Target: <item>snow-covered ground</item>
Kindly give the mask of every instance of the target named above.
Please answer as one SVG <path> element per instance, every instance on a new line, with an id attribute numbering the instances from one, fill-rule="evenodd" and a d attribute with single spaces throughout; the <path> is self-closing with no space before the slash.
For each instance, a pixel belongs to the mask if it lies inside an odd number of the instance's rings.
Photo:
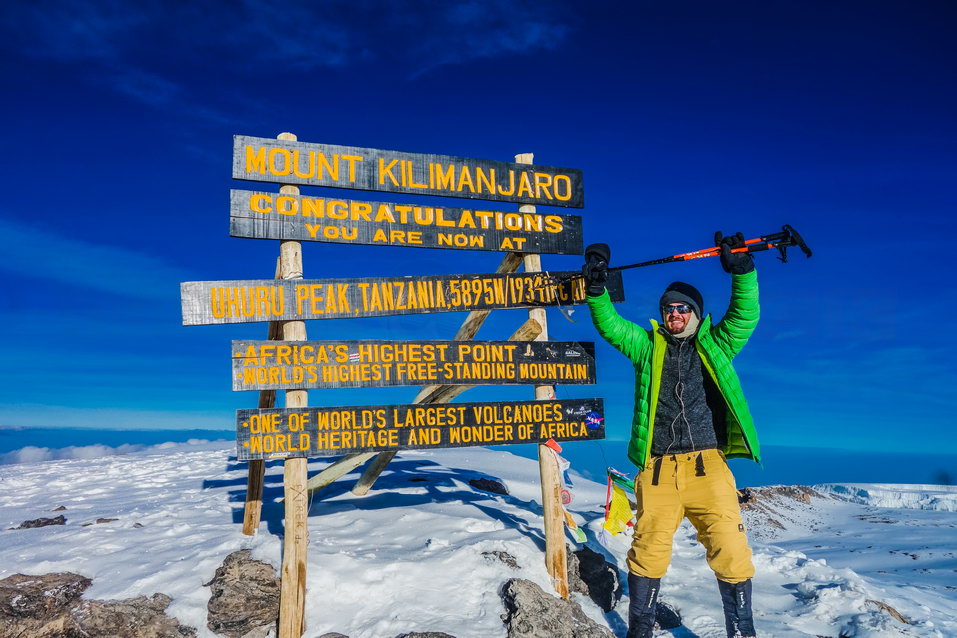
<path id="1" fill-rule="evenodd" d="M 547 590 L 537 463 L 510 454 L 479 448 L 406 452 L 396 458 L 368 496 L 359 499 L 348 492 L 356 473 L 316 496 L 311 508 L 307 601 L 307 638 L 335 630 L 355 638 L 390 638 L 407 631 L 443 631 L 461 638 L 505 637 L 499 589 L 509 577 L 529 578 Z M 123 455 L 0 466 L 0 576 L 72 571 L 94 579 L 86 598 L 119 599 L 162 591 L 175 599 L 168 612 L 212 638 L 205 625 L 209 589 L 203 586 L 228 553 L 250 547 L 254 558 L 280 564 L 282 465 L 268 465 L 263 522 L 255 538 L 240 534 L 247 467 L 234 461 L 231 444 L 193 442 Z M 754 588 L 757 627 L 761 636 L 914 636 L 947 638 L 957 634 L 957 488 L 934 486 L 828 485 L 809 503 L 774 495 L 746 513 L 758 568 Z M 724 638 L 717 587 L 687 521 L 676 536 L 673 562 L 662 588 L 662 599 L 680 610 L 684 626 L 659 635 L 680 638 Z M 589 545 L 623 567 L 628 538 L 619 534 L 604 550 L 597 542 L 606 487 L 574 475 L 574 498 L 569 509 L 587 531 Z M 574 595 L 587 614 L 624 637 L 627 601 L 607 615 L 587 599 Z M 53 516 L 56 507 L 65 506 L 66 525 L 9 531 L 24 520 Z M 509 497 L 472 489 L 469 478 L 495 478 L 508 485 Z M 518 560 L 517 571 L 483 553 L 504 549 Z M 878 602 L 894 607 L 910 624 L 894 619 Z M 311 461 L 311 474 L 325 465 L 324 460 Z M 119 520 L 89 525 L 101 517 Z"/>

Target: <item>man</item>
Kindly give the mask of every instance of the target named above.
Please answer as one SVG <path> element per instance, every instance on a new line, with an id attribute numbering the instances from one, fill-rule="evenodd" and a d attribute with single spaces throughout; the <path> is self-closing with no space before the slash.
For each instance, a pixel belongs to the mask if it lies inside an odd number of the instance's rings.
<path id="1" fill-rule="evenodd" d="M 717 234 L 723 268 L 732 275 L 731 303 L 723 319 L 713 326 L 710 315 L 704 315 L 701 292 L 685 282 L 671 283 L 660 298 L 661 325 L 652 319 L 650 331 L 622 318 L 614 308 L 605 287 L 611 250 L 604 243 L 588 246 L 583 271 L 592 319 L 600 335 L 633 362 L 636 378 L 634 413 L 628 455 L 640 470 L 635 482 L 637 510 L 633 542 L 628 555 L 630 601 L 628 638 L 650 638 L 653 634 L 657 596 L 671 556 L 673 535 L 685 516 L 693 523 L 707 552 L 707 561 L 717 577 L 729 636 L 755 636 L 751 610 L 751 580 L 754 570 L 739 508 L 734 480 L 725 457 L 747 457 L 759 462 L 760 452 L 751 417 L 731 361 L 752 334 L 759 317 L 757 277 L 749 252 L 731 252 L 745 246 L 742 233 L 723 239 Z"/>

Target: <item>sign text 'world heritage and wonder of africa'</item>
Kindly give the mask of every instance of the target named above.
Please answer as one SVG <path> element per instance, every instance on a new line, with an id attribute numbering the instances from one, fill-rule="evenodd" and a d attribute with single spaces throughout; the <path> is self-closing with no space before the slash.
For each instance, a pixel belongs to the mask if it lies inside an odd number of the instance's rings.
<path id="1" fill-rule="evenodd" d="M 605 437 L 603 402 L 600 398 L 541 401 L 488 402 L 480 403 L 422 404 L 237 410 L 237 457 L 241 460 L 343 455 L 348 453 L 535 443 L 542 443 L 550 439 L 557 441 L 597 440 Z"/>
<path id="2" fill-rule="evenodd" d="M 582 175 L 581 170 L 429 154 L 421 154 L 365 148 L 241 136 L 234 136 L 233 168 L 232 177 L 238 179 L 287 184 L 311 185 L 386 192 L 407 193 L 579 208 L 584 206 Z"/>
<path id="3" fill-rule="evenodd" d="M 560 384 L 595 384 L 594 344 L 589 342 L 416 341 L 359 340 L 355 341 L 233 341 L 233 390 L 259 390 L 376 387 L 426 385 Z"/>
<path id="4" fill-rule="evenodd" d="M 181 284 L 182 317 L 184 325 L 203 325 L 295 320 L 349 318 L 481 310 L 575 305 L 584 303 L 586 296 L 584 281 L 577 271 L 550 273 L 509 273 L 332 279 L 217 281 L 185 282 Z M 614 303 L 624 300 L 620 271 L 611 271 L 606 286 Z"/>
<path id="5" fill-rule="evenodd" d="M 547 254 L 579 254 L 583 252 L 581 216 L 508 211 L 498 211 L 366 201 L 239 190 L 233 189 L 230 202 L 230 235 L 235 237 L 353 244 L 491 251 L 508 251 Z"/>

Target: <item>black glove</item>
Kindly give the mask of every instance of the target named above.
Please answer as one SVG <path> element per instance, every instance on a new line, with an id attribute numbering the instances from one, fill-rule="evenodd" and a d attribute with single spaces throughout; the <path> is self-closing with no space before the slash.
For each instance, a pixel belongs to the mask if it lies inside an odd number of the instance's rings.
<path id="1" fill-rule="evenodd" d="M 723 237 L 721 231 L 715 232 L 715 244 L 720 247 L 721 252 L 720 257 L 721 263 L 724 270 L 729 273 L 737 275 L 745 274 L 754 270 L 753 258 L 749 252 L 732 253 L 732 249 L 743 248 L 746 246 L 743 234 L 739 232 L 731 236 Z"/>
<path id="2" fill-rule="evenodd" d="M 600 296 L 605 290 L 605 283 L 608 277 L 608 266 L 610 258 L 610 249 L 608 245 L 603 243 L 596 243 L 588 246 L 585 251 L 585 263 L 582 268 L 582 273 L 586 283 L 586 291 L 589 296 Z"/>

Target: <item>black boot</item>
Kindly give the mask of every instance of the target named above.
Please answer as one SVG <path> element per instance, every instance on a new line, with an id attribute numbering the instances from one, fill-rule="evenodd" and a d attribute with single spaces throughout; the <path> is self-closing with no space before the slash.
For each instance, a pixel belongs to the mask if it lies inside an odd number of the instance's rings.
<path id="1" fill-rule="evenodd" d="M 727 634 L 729 638 L 740 637 L 756 637 L 752 616 L 752 607 L 751 602 L 752 584 L 750 579 L 734 584 L 717 579 L 722 601 L 726 623 Z"/>
<path id="2" fill-rule="evenodd" d="M 629 573 L 628 579 L 630 600 L 627 638 L 652 638 L 655 625 L 656 604 L 660 585 L 660 579 L 643 577 Z"/>

